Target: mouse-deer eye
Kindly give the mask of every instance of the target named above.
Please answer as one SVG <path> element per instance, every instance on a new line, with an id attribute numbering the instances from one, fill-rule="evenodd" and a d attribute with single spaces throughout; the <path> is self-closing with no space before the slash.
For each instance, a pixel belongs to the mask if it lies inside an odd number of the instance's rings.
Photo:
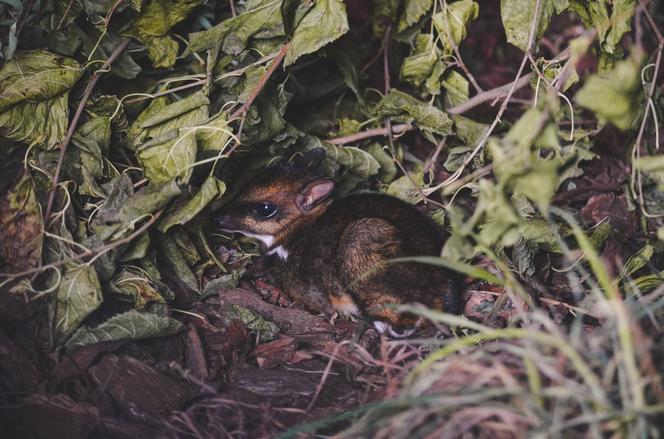
<path id="1" fill-rule="evenodd" d="M 257 203 L 253 208 L 253 212 L 260 217 L 265 219 L 273 217 L 277 212 L 277 206 L 271 203 L 267 202 L 263 202 L 261 203 Z"/>

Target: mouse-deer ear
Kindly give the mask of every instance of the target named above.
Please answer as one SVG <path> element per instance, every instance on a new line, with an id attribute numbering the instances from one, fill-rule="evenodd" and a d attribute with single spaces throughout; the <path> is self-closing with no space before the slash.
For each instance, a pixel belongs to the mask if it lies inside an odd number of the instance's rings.
<path id="1" fill-rule="evenodd" d="M 308 211 L 326 199 L 331 193 L 335 184 L 331 179 L 320 178 L 310 182 L 301 190 L 296 199 L 296 203 L 301 212 Z"/>

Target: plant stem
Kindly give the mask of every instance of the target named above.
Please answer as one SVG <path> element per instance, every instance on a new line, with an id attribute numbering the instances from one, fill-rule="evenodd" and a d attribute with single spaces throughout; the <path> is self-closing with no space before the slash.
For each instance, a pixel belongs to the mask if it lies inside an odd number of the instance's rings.
<path id="1" fill-rule="evenodd" d="M 109 71 L 111 64 L 123 53 L 130 41 L 129 37 L 121 42 L 118 46 L 105 62 L 99 70 L 96 70 L 86 88 L 72 120 L 70 124 L 64 140 L 62 144 L 58 161 L 53 179 L 52 185 L 49 192 L 47 205 L 44 217 L 44 222 L 46 229 L 48 226 L 48 220 L 53 206 L 56 190 L 61 172 L 62 166 L 67 148 L 72 138 L 84 109 L 86 104 L 90 97 L 93 89 L 100 78 L 102 73 Z"/>

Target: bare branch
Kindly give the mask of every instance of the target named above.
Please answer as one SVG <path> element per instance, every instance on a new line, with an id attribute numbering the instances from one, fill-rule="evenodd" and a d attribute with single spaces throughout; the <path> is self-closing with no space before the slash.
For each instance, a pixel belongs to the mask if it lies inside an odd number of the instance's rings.
<path id="1" fill-rule="evenodd" d="M 233 120 L 244 115 L 265 85 L 276 69 L 281 63 L 285 57 L 289 47 L 289 43 L 282 46 L 276 57 L 273 61 L 270 66 L 262 76 L 245 103 L 236 111 L 232 114 L 229 120 Z"/>

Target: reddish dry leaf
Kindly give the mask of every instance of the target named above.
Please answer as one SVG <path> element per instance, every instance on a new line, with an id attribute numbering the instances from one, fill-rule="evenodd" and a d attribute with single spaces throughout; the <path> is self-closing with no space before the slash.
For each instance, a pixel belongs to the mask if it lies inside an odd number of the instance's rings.
<path id="1" fill-rule="evenodd" d="M 280 306 L 289 306 L 290 302 L 286 295 L 278 288 L 263 281 L 259 279 L 255 281 L 254 285 L 261 295 L 262 298 L 269 303 Z"/>
<path id="2" fill-rule="evenodd" d="M 255 357 L 260 368 L 271 368 L 284 363 L 290 362 L 295 354 L 297 349 L 298 345 L 294 338 L 282 335 L 274 341 L 257 345 L 251 355 Z"/>
<path id="3" fill-rule="evenodd" d="M 0 197 L 0 266 L 3 272 L 19 272 L 35 267 L 40 260 L 42 245 L 42 231 L 43 227 L 41 209 L 37 201 L 34 189 L 34 184 L 29 174 L 25 173 L 7 193 Z"/>
<path id="4" fill-rule="evenodd" d="M 597 224 L 604 220 L 608 220 L 612 227 L 623 236 L 627 236 L 636 232 L 636 219 L 634 213 L 628 210 L 628 204 L 625 195 L 621 195 L 617 196 L 612 193 L 605 193 L 592 196 L 581 210 L 582 216 L 588 221 L 594 224 Z"/>

